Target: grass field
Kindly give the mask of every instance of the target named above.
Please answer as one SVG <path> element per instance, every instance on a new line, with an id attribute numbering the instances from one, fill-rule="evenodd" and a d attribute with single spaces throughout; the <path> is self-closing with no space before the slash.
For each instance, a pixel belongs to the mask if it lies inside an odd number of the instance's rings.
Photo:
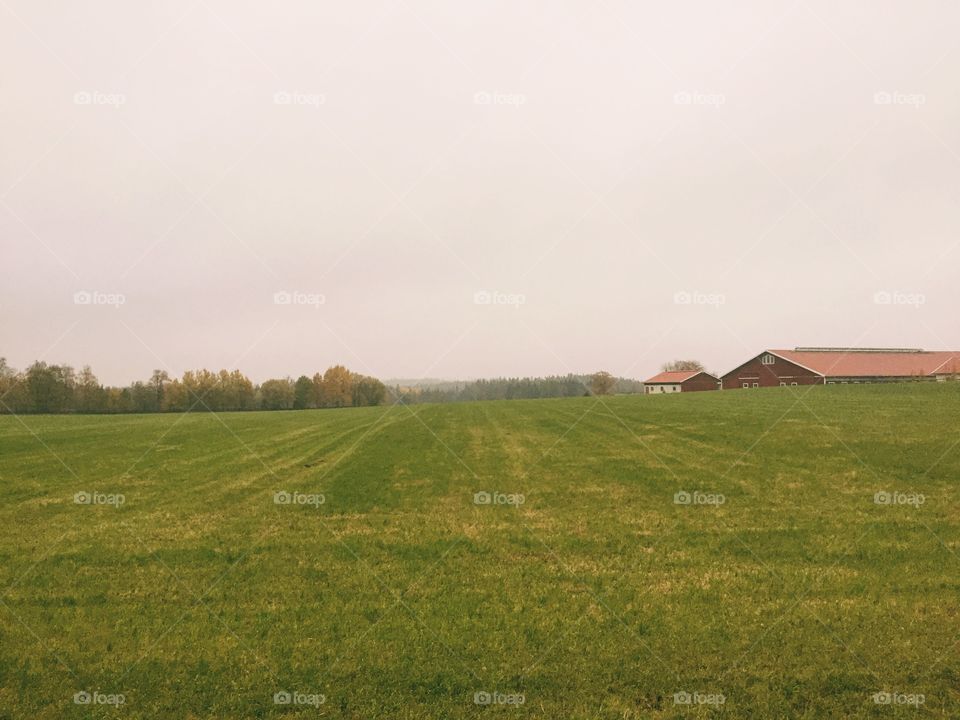
<path id="1" fill-rule="evenodd" d="M 295 717 L 393 718 L 960 717 L 960 384 L 788 388 L 645 398 L 640 396 L 218 415 L 0 417 L 0 718 L 254 718 Z M 302 493 L 292 503 L 275 503 L 279 491 Z M 89 705 L 73 701 L 77 692 L 99 693 Z M 477 492 L 499 493 L 490 504 L 475 504 Z M 78 492 L 98 493 L 90 504 L 74 502 Z M 677 492 L 691 493 L 694 503 L 675 503 Z M 877 693 L 892 693 L 890 705 L 875 702 Z M 291 692 L 291 703 L 274 702 L 281 691 Z"/>

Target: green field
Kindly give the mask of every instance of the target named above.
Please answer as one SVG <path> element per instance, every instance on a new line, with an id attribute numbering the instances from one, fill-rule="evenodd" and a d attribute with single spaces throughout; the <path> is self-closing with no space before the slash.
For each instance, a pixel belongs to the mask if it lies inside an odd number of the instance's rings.
<path id="1" fill-rule="evenodd" d="M 304 717 L 385 718 L 960 717 L 960 383 L 789 388 L 655 397 L 631 396 L 286 412 L 129 416 L 0 416 L 0 718 L 243 718 Z M 476 492 L 501 493 L 522 504 L 474 504 Z M 278 490 L 316 496 L 314 504 L 273 502 Z M 719 501 L 723 504 L 677 504 L 681 490 Z M 101 693 L 91 705 L 73 702 L 81 691 Z M 273 702 L 280 690 L 298 694 L 290 705 Z M 95 504 L 75 503 L 77 492 L 97 493 Z M 876 704 L 877 692 L 897 693 L 892 704 Z M 877 492 L 902 493 L 886 504 L 875 502 Z M 491 705 L 475 704 L 475 693 L 491 693 Z M 698 694 L 690 704 L 674 703 L 682 692 Z M 123 705 L 102 704 L 121 693 Z"/>

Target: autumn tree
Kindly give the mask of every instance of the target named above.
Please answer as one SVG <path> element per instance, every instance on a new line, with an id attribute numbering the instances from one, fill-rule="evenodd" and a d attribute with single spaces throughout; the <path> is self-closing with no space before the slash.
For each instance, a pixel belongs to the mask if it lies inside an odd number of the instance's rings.
<path id="1" fill-rule="evenodd" d="M 74 370 L 68 366 L 49 365 L 38 360 L 26 370 L 26 380 L 30 402 L 29 411 L 43 413 L 56 413 L 68 411 L 72 408 L 74 385 Z"/>
<path id="2" fill-rule="evenodd" d="M 134 408 L 132 394 L 130 388 L 108 388 L 106 391 L 106 401 L 105 406 L 106 412 L 113 413 L 127 413 L 134 412 Z"/>
<path id="3" fill-rule="evenodd" d="M 184 374 L 184 384 L 189 394 L 189 401 L 194 410 L 200 411 L 207 410 L 215 411 L 223 408 L 223 394 L 217 374 L 207 369 L 202 369 Z"/>
<path id="4" fill-rule="evenodd" d="M 262 409 L 269 410 L 286 410 L 292 408 L 294 399 L 294 382 L 289 378 L 282 379 L 270 379 L 261 384 L 260 389 L 260 405 Z"/>
<path id="5" fill-rule="evenodd" d="M 590 392 L 594 395 L 606 395 L 611 393 L 616 381 L 615 377 L 608 372 L 604 371 L 599 371 L 590 376 Z"/>
<path id="6" fill-rule="evenodd" d="M 217 374 L 217 383 L 213 393 L 217 406 L 210 409 L 230 411 L 244 410 L 253 408 L 255 391 L 252 382 L 238 370 L 230 371 L 223 369 Z"/>
<path id="7" fill-rule="evenodd" d="M 190 406 L 189 398 L 189 394 L 183 382 L 179 379 L 174 379 L 164 387 L 163 403 L 161 407 L 162 411 L 181 412 L 188 410 Z"/>
<path id="8" fill-rule="evenodd" d="M 74 410 L 83 413 L 90 413 L 101 412 L 105 409 L 106 399 L 103 389 L 89 365 L 85 365 L 76 378 L 74 398 Z"/>
<path id="9" fill-rule="evenodd" d="M 235 370 L 230 373 L 229 379 L 232 391 L 236 404 L 234 409 L 239 410 L 250 410 L 255 409 L 256 391 L 253 382 L 246 376 L 238 370 Z"/>
<path id="10" fill-rule="evenodd" d="M 366 376 L 355 376 L 352 392 L 352 402 L 353 406 L 374 406 L 382 403 L 386 394 L 386 388 L 382 382 L 378 379 Z"/>
<path id="11" fill-rule="evenodd" d="M 122 391 L 129 396 L 129 402 L 132 412 L 143 413 L 157 412 L 156 399 L 154 389 L 146 382 L 136 381 Z"/>
<path id="12" fill-rule="evenodd" d="M 309 377 L 302 375 L 297 380 L 294 387 L 294 392 L 293 409 L 304 409 L 317 406 L 314 403 L 314 383 Z"/>
<path id="13" fill-rule="evenodd" d="M 312 389 L 312 406 L 316 408 L 320 408 L 324 407 L 324 397 L 323 374 L 318 372 L 313 375 L 311 379 Z"/>
<path id="14" fill-rule="evenodd" d="M 352 399 L 353 374 L 345 366 L 337 365 L 327 369 L 323 377 L 323 407 L 345 407 L 350 406 Z"/>

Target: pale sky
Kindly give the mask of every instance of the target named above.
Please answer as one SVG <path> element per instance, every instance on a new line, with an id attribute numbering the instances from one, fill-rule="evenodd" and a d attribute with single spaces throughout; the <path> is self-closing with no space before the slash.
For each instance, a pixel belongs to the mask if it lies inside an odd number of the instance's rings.
<path id="1" fill-rule="evenodd" d="M 556 374 L 602 370 L 643 379 L 670 358 L 696 358 L 722 373 L 764 348 L 812 345 L 960 348 L 960 211 L 960 6 L 952 2 L 546 2 L 229 2 L 225 0 L 75 3 L 1 0 L 0 19 L 0 239 L 4 261 L 0 297 L 0 354 L 19 369 L 36 359 L 92 366 L 103 383 L 120 384 L 147 377 L 152 369 L 241 368 L 255 380 L 314 372 L 336 363 L 380 377 L 476 377 Z"/>

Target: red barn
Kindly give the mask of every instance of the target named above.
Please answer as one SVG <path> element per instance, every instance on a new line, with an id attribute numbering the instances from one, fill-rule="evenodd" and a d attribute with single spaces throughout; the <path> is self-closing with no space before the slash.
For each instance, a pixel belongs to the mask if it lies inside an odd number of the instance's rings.
<path id="1" fill-rule="evenodd" d="M 703 371 L 675 371 L 671 372 L 662 372 L 645 381 L 644 386 L 644 394 L 654 394 L 680 392 L 688 392 L 714 390 L 719 389 L 719 378 Z"/>
<path id="2" fill-rule="evenodd" d="M 943 380 L 960 375 L 960 352 L 952 351 L 933 352 L 915 349 L 841 348 L 797 348 L 793 350 L 767 350 L 724 375 L 721 382 L 721 389 L 729 389 L 817 384 L 851 384 L 916 380 Z"/>

